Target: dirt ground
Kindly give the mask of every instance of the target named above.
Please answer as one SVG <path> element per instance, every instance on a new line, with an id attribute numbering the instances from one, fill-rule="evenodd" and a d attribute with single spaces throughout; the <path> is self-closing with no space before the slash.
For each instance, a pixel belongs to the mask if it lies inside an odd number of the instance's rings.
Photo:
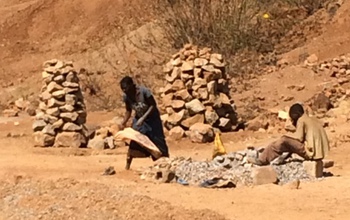
<path id="1" fill-rule="evenodd" d="M 314 219 L 349 219 L 350 213 L 350 142 L 338 142 L 337 137 L 341 134 L 348 135 L 349 122 L 340 118 L 333 120 L 327 130 L 332 146 L 328 158 L 335 161 L 335 166 L 327 170 L 334 175 L 316 182 L 302 183 L 300 189 L 292 189 L 287 186 L 267 185 L 229 189 L 207 189 L 177 184 L 154 184 L 139 179 L 138 171 L 152 164 L 151 159 L 139 159 L 134 161 L 130 171 L 124 171 L 126 148 L 119 148 L 114 150 L 94 151 L 90 149 L 48 148 L 34 148 L 31 127 L 34 119 L 23 113 L 18 117 L 10 118 L 0 117 L 0 219 L 136 219 L 233 219 L 258 219 L 262 220 L 279 219 L 305 220 Z M 120 52 L 115 39 L 126 32 L 134 29 L 135 21 L 130 20 L 130 14 L 137 14 L 137 10 L 142 9 L 144 13 L 139 13 L 138 22 L 145 24 L 151 19 L 147 9 L 147 1 L 107 1 L 92 0 L 88 2 L 80 0 L 0 0 L 0 103 L 38 93 L 41 83 L 41 62 L 53 58 L 73 60 L 77 67 L 86 67 L 92 71 L 103 70 L 109 73 L 103 77 L 113 85 L 116 79 L 108 77 L 117 69 L 123 69 L 124 62 L 132 65 L 140 60 L 152 63 L 156 59 L 148 53 L 140 51 L 129 44 L 126 52 Z M 346 0 L 334 17 L 326 24 L 322 35 L 311 40 L 305 45 L 281 56 L 291 64 L 282 70 L 260 76 L 250 81 L 252 88 L 244 90 L 241 85 L 232 84 L 239 91 L 232 95 L 238 107 L 238 112 L 244 113 L 247 102 L 254 101 L 260 108 L 281 110 L 295 101 L 304 102 L 320 90 L 320 84 L 333 83 L 334 79 L 325 74 L 315 74 L 312 70 L 301 67 L 300 56 L 305 53 L 317 55 L 320 60 L 328 60 L 340 55 L 350 52 L 350 12 L 350 2 Z M 234 151 L 252 145 L 257 146 L 264 145 L 280 136 L 285 131 L 259 132 L 244 131 L 223 134 L 222 139 L 227 151 Z M 185 139 L 179 142 L 168 140 L 171 156 L 189 156 L 195 159 L 204 160 L 212 156 L 213 144 L 194 144 Z M 114 112 L 88 112 L 88 125 L 95 125 L 113 118 L 121 109 Z M 156 76 L 145 75 L 149 83 L 158 88 L 163 82 Z M 110 176 L 100 175 L 109 166 L 114 166 L 117 174 Z M 289 89 L 289 85 L 304 85 L 305 89 L 298 91 Z M 157 41 L 161 38 L 157 29 L 152 29 Z M 126 24 L 122 34 L 117 27 L 121 24 Z M 292 96 L 291 101 L 281 101 L 282 97 Z M 117 94 L 114 86 L 110 86 L 112 93 Z M 112 59 L 114 63 L 106 62 Z M 157 53 L 162 54 L 161 48 Z"/>
<path id="2" fill-rule="evenodd" d="M 130 171 L 124 171 L 126 149 L 122 148 L 100 152 L 87 149 L 33 148 L 31 144 L 31 131 L 30 127 L 33 119 L 25 115 L 18 118 L 19 125 L 15 125 L 15 121 L 6 121 L 3 117 L 0 129 L 0 196 L 1 216 L 5 219 L 86 219 L 94 218 L 99 219 L 130 219 L 135 217 L 143 219 L 256 219 L 258 215 L 260 219 L 348 219 L 350 212 L 348 208 L 350 204 L 350 179 L 349 150 L 350 144 L 339 146 L 331 151 L 330 158 L 336 161 L 336 165 L 328 170 L 335 175 L 313 183 L 302 183 L 300 189 L 291 189 L 287 186 L 268 185 L 231 189 L 205 189 L 197 187 L 189 187 L 176 184 L 158 184 L 140 181 L 137 170 L 152 164 L 151 159 L 141 159 L 135 160 Z M 278 136 L 255 133 L 242 132 L 223 135 L 223 141 L 228 151 L 243 149 L 247 144 L 262 145 Z M 178 144 L 169 140 L 171 155 L 187 155 L 199 160 L 210 158 L 213 146 L 209 144 L 193 145 L 187 139 Z M 106 119 L 113 117 L 113 113 L 98 112 L 90 114 L 89 123 L 94 124 Z M 107 166 L 114 166 L 117 174 L 109 177 L 100 175 Z M 21 135 L 21 137 L 6 137 L 11 132 L 12 136 Z"/>

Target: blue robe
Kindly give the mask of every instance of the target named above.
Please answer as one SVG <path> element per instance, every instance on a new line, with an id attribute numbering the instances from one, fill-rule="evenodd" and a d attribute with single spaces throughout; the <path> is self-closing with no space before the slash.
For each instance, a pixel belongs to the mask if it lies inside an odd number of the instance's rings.
<path id="1" fill-rule="evenodd" d="M 164 132 L 159 110 L 156 106 L 146 119 L 144 120 L 143 124 L 139 127 L 136 126 L 138 119 L 144 115 L 150 106 L 147 102 L 147 98 L 153 96 L 150 90 L 143 86 L 137 86 L 136 101 L 132 101 L 125 93 L 123 96 L 123 100 L 128 107 L 135 111 L 135 118 L 133 119 L 132 128 L 147 136 L 157 147 L 162 153 L 162 156 L 168 157 L 169 155 L 168 151 L 168 147 L 165 140 Z M 135 150 L 143 152 L 147 157 L 152 155 L 144 148 L 137 143 L 131 140 L 129 148 Z M 152 157 L 154 161 L 156 159 Z"/>

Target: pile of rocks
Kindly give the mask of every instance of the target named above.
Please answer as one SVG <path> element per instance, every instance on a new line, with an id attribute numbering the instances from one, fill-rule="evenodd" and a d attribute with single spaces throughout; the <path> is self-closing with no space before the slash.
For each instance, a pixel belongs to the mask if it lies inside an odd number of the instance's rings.
<path id="1" fill-rule="evenodd" d="M 233 182 L 235 186 L 243 186 L 258 185 L 270 183 L 274 183 L 285 184 L 290 182 L 303 180 L 306 181 L 310 181 L 321 175 L 323 170 L 321 165 L 321 171 L 318 163 L 317 166 L 317 171 L 314 162 L 304 161 L 297 159 L 290 159 L 281 164 L 275 163 L 270 166 L 264 166 L 262 167 L 253 165 L 247 162 L 247 158 L 252 157 L 257 157 L 259 150 L 252 148 L 248 148 L 248 149 L 241 151 L 229 153 L 229 154 L 215 157 L 213 161 L 194 161 L 190 158 L 177 157 L 172 159 L 166 158 L 158 161 L 151 167 L 142 172 L 141 179 L 156 181 L 170 182 L 174 180 L 180 180 L 180 182 L 185 182 L 191 185 L 198 185 L 209 180 L 218 179 L 229 180 Z M 168 173 L 174 173 L 174 178 L 170 179 Z M 168 175 L 163 175 L 165 171 Z M 303 165 L 308 162 L 307 166 Z"/>
<path id="2" fill-rule="evenodd" d="M 226 64 L 221 54 L 211 53 L 211 49 L 207 48 L 199 49 L 195 46 L 188 44 L 177 53 L 173 55 L 171 61 L 166 64 L 164 68 L 165 78 L 167 83 L 162 90 L 162 108 L 166 113 L 163 117 L 164 124 L 167 129 L 181 128 L 185 131 L 190 129 L 192 125 L 199 123 L 206 124 L 218 128 L 222 131 L 230 131 L 237 123 L 237 117 L 234 104 L 229 94 L 230 92 L 229 79 L 225 69 Z"/>
<path id="3" fill-rule="evenodd" d="M 7 110 L 6 108 L 3 112 L 3 115 L 6 117 L 16 117 L 18 116 L 20 112 L 25 112 L 29 115 L 31 116 L 35 116 L 36 112 L 37 105 L 37 101 L 33 99 L 29 100 L 30 99 L 24 99 L 23 97 L 16 100 L 17 101 L 12 101 L 8 103 Z"/>
<path id="4" fill-rule="evenodd" d="M 121 122 L 123 118 L 116 117 L 108 121 L 104 122 L 103 122 L 96 128 L 94 130 L 89 136 L 90 139 L 88 144 L 88 148 L 94 149 L 96 150 L 113 149 L 117 147 L 121 147 L 125 146 L 125 142 L 115 141 L 114 137 L 117 133 L 120 130 L 118 126 Z"/>
<path id="5" fill-rule="evenodd" d="M 87 130 L 84 124 L 85 124 L 87 115 L 83 95 L 80 89 L 79 79 L 75 70 L 74 70 L 72 62 L 65 62 L 54 59 L 43 63 L 44 70 L 42 74 L 43 84 L 39 98 L 40 100 L 39 107 L 36 113 L 36 119 L 32 127 L 34 132 L 35 145 L 45 147 L 49 146 L 64 147 L 84 147 L 87 143 Z"/>

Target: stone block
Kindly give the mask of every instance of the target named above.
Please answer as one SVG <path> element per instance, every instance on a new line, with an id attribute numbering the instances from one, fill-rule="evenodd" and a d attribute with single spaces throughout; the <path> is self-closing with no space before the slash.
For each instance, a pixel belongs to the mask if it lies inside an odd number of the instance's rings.
<path id="1" fill-rule="evenodd" d="M 319 178 L 323 176 L 323 164 L 322 160 L 318 160 L 316 161 L 305 161 L 303 162 L 303 166 L 307 173 L 310 175 L 314 177 Z"/>

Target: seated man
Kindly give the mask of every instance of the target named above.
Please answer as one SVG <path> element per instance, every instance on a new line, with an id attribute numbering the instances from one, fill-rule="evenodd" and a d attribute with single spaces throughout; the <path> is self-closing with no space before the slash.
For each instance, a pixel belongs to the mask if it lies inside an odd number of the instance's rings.
<path id="1" fill-rule="evenodd" d="M 285 152 L 290 153 L 294 153 L 308 160 L 322 160 L 327 154 L 329 150 L 329 144 L 327 135 L 320 121 L 315 118 L 307 116 L 304 112 L 303 107 L 299 104 L 295 104 L 291 106 L 289 111 L 289 115 L 291 119 L 294 126 L 296 126 L 296 132 L 290 135 L 284 135 L 278 140 L 272 143 L 268 146 L 264 150 L 259 156 L 260 157 L 255 160 L 249 162 L 259 165 L 266 165 L 271 163 L 275 159 L 280 156 Z"/>

